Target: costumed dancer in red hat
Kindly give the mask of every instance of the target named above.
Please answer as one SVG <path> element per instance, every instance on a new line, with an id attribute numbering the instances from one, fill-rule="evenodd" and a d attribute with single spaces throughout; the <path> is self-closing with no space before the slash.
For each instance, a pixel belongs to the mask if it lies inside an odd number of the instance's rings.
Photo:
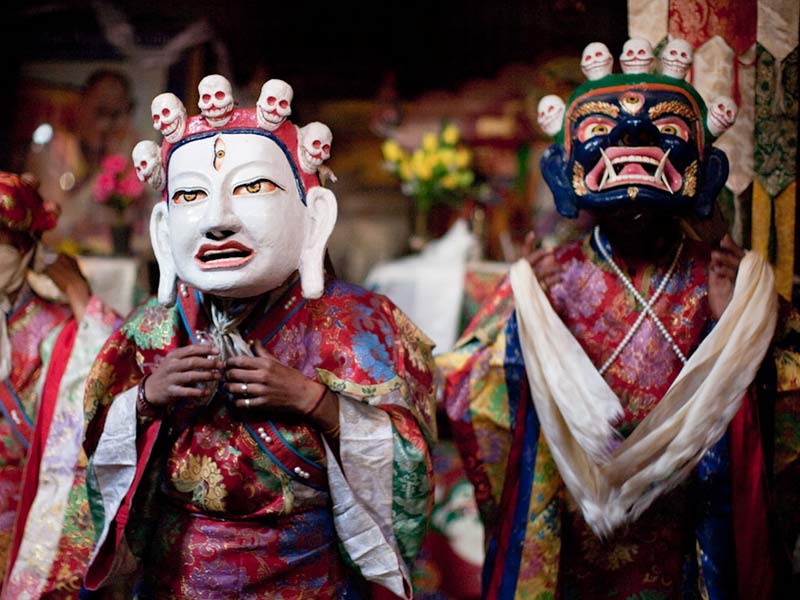
<path id="1" fill-rule="evenodd" d="M 98 352 L 119 318 L 92 294 L 75 261 L 62 255 L 48 266 L 40 265 L 40 235 L 56 225 L 57 212 L 42 200 L 30 179 L 0 172 L 0 303 L 5 314 L 0 322 L 0 516 L 0 556 L 7 567 L 2 598 L 38 598 L 49 593 L 77 598 L 93 539 L 84 482 L 86 461 L 81 445 L 84 425 L 83 400 L 86 377 Z"/>
<path id="2" fill-rule="evenodd" d="M 734 111 L 727 99 L 709 108 L 684 78 L 692 49 L 680 39 L 668 43 L 661 55 L 662 74 L 652 74 L 653 52 L 646 40 L 631 40 L 621 55 L 623 74 L 612 74 L 613 59 L 606 45 L 595 43 L 585 49 L 582 64 L 587 80 L 566 103 L 550 95 L 540 103 L 539 124 L 556 139 L 540 164 L 561 215 L 572 218 L 582 209 L 591 212 L 598 225 L 586 239 L 551 250 L 536 250 L 517 264 L 441 366 L 446 374 L 447 410 L 478 497 L 489 537 L 483 581 L 485 598 L 772 598 L 784 584 L 798 531 L 796 510 L 781 512 L 779 495 L 797 498 L 800 445 L 797 347 L 797 318 L 788 305 L 779 306 L 771 268 L 761 256 L 740 250 L 726 235 L 712 246 L 683 235 L 680 219 L 709 217 L 729 171 L 726 156 L 710 144 L 733 122 Z"/>

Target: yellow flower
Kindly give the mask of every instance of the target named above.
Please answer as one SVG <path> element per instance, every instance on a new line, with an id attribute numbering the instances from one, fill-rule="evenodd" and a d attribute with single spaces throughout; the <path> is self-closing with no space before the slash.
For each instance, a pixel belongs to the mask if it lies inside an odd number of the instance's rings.
<path id="1" fill-rule="evenodd" d="M 441 185 L 444 189 L 451 190 L 458 188 L 459 182 L 458 178 L 454 173 L 449 173 L 443 177 L 440 181 Z"/>
<path id="2" fill-rule="evenodd" d="M 442 148 L 438 154 L 440 163 L 448 169 L 452 169 L 456 167 L 456 153 L 453 149 L 447 148 Z"/>
<path id="3" fill-rule="evenodd" d="M 457 127 L 452 124 L 448 124 L 442 132 L 441 137 L 443 142 L 449 145 L 453 146 L 458 142 L 459 138 L 459 131 Z"/>
<path id="4" fill-rule="evenodd" d="M 455 164 L 459 168 L 465 168 L 469 166 L 472 158 L 471 154 L 468 149 L 463 148 L 459 148 L 456 152 Z"/>
<path id="5" fill-rule="evenodd" d="M 388 140 L 384 142 L 382 149 L 384 158 L 389 161 L 394 162 L 398 162 L 404 157 L 404 153 L 402 149 L 396 141 L 392 140 Z"/>
<path id="6" fill-rule="evenodd" d="M 413 173 L 410 162 L 407 160 L 402 160 L 399 165 L 399 174 L 400 178 L 404 181 L 408 181 L 413 177 Z"/>
<path id="7" fill-rule="evenodd" d="M 430 164 L 426 161 L 422 161 L 414 165 L 414 171 L 417 177 L 422 180 L 429 180 L 432 178 L 433 170 Z"/>
<path id="8" fill-rule="evenodd" d="M 438 147 L 438 140 L 437 136 L 433 133 L 426 133 L 423 138 L 423 147 L 426 151 L 431 152 L 435 151 Z"/>
<path id="9" fill-rule="evenodd" d="M 437 152 L 432 154 L 427 154 L 425 157 L 424 164 L 432 170 L 438 166 L 439 162 L 439 157 Z"/>

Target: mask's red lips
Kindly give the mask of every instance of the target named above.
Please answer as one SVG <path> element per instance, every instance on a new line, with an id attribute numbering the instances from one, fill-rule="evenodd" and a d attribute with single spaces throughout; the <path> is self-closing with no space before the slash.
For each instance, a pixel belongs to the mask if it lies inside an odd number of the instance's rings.
<path id="1" fill-rule="evenodd" d="M 230 241 L 220 244 L 203 244 L 199 249 L 195 256 L 195 261 L 202 270 L 225 269 L 230 269 L 239 267 L 250 261 L 253 257 L 254 253 L 252 249 L 236 241 Z"/>

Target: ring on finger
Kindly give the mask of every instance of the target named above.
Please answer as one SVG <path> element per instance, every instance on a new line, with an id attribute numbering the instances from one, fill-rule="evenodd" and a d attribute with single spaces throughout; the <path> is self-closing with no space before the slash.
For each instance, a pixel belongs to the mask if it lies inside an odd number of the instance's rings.
<path id="1" fill-rule="evenodd" d="M 244 401 L 244 405 L 249 408 L 251 403 L 251 400 L 248 398 L 247 397 Z"/>
<path id="2" fill-rule="evenodd" d="M 248 388 L 247 383 L 242 383 L 241 386 L 241 393 L 243 394 L 247 394 L 247 392 Z"/>

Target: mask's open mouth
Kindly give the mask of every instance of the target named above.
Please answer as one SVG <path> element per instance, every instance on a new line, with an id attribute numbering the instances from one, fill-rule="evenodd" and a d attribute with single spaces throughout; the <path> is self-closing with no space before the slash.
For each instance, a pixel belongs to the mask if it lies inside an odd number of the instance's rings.
<path id="1" fill-rule="evenodd" d="M 218 245 L 206 244 L 202 245 L 196 254 L 195 259 L 201 269 L 205 270 L 237 268 L 247 263 L 253 258 L 254 254 L 253 250 L 235 241 L 231 241 Z"/>
<path id="2" fill-rule="evenodd" d="M 670 151 L 664 152 L 660 147 L 637 147 L 615 146 L 600 150 L 601 158 L 596 165 L 586 176 L 585 181 L 588 189 L 593 192 L 600 192 L 620 186 L 642 185 L 666 191 L 672 194 L 680 190 L 683 184 L 683 178 L 668 159 Z"/>

